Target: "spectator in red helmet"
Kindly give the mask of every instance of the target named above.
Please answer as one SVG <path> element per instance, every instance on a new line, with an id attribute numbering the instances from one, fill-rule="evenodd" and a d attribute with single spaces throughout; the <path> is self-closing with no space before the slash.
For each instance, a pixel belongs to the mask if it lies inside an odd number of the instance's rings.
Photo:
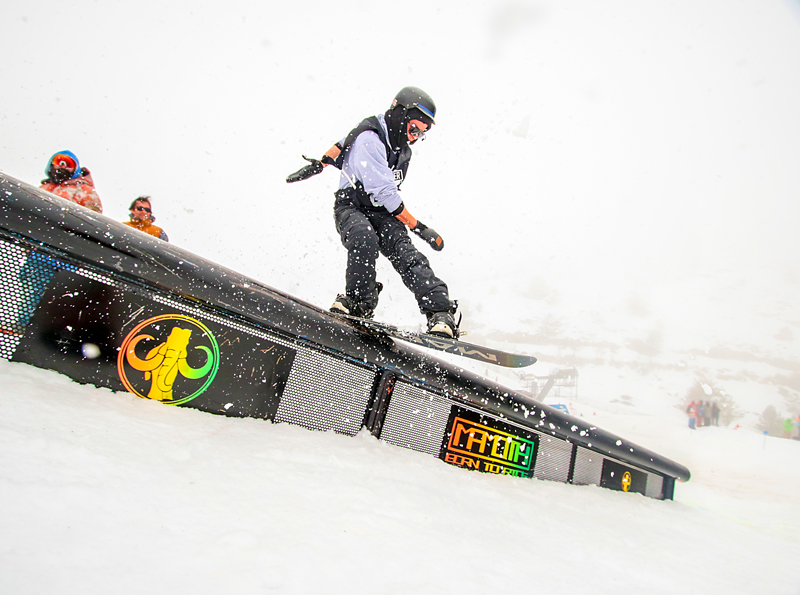
<path id="1" fill-rule="evenodd" d="M 413 292 L 421 312 L 426 315 L 429 333 L 454 338 L 458 337 L 458 327 L 454 318 L 457 304 L 450 300 L 447 285 L 435 275 L 427 258 L 412 243 L 408 233 L 409 229 L 437 251 L 443 250 L 444 243 L 440 235 L 413 217 L 400 197 L 399 188 L 406 176 L 412 152 L 410 145 L 424 138 L 435 123 L 436 107 L 430 95 L 415 87 L 405 87 L 398 93 L 387 111 L 365 119 L 343 139 L 328 150 L 320 160 L 304 157 L 311 164 L 288 176 L 287 182 L 296 182 L 317 174 L 328 164 L 341 170 L 339 188 L 335 193 L 334 215 L 337 230 L 348 253 L 344 294 L 338 295 L 330 310 L 364 318 L 372 318 L 382 286 L 376 279 L 376 262 L 380 253 L 388 258 L 408 289 Z"/>
<path id="2" fill-rule="evenodd" d="M 65 150 L 56 153 L 49 158 L 45 171 L 47 178 L 41 181 L 40 188 L 74 203 L 102 214 L 102 204 L 97 193 L 89 170 L 80 166 L 77 156 L 73 152 Z M 18 304 L 17 325 L 22 329 L 30 323 L 38 304 L 50 281 L 61 265 L 51 257 L 36 249 L 32 249 L 26 257 L 19 271 L 19 278 L 22 290 L 22 298 Z"/>
<path id="3" fill-rule="evenodd" d="M 102 204 L 94 186 L 92 176 L 88 169 L 81 167 L 76 155 L 70 151 L 59 151 L 50 158 L 45 171 L 47 176 L 41 183 L 41 188 L 60 197 L 102 214 Z"/>

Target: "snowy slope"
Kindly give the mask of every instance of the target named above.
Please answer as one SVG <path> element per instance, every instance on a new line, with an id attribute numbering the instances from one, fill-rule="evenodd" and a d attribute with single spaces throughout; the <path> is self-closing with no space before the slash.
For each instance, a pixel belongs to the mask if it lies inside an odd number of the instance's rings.
<path id="1" fill-rule="evenodd" d="M 558 593 L 792 593 L 800 592 L 795 566 L 800 552 L 797 467 L 800 462 L 800 443 L 727 429 L 691 430 L 642 416 L 598 412 L 597 421 L 689 464 L 694 479 L 676 487 L 676 500 L 664 502 L 598 488 L 470 473 L 424 455 L 381 443 L 365 433 L 352 438 L 255 420 L 219 417 L 76 384 L 54 373 L 0 360 L 0 499 L 0 589 L 5 593 L 193 593 L 474 593 L 511 589 Z"/>
<path id="2" fill-rule="evenodd" d="M 611 592 L 798 593 L 798 443 L 760 435 L 759 416 L 770 405 L 783 415 L 800 414 L 797 198 L 800 179 L 800 4 L 797 0 L 707 0 L 667 3 L 525 0 L 504 2 L 304 3 L 201 2 L 71 3 L 4 1 L 1 68 L 0 170 L 34 184 L 42 177 L 47 156 L 71 148 L 92 171 L 107 215 L 122 221 L 132 197 L 151 193 L 158 218 L 174 243 L 324 307 L 342 288 L 345 253 L 335 235 L 331 216 L 333 172 L 287 187 L 283 178 L 303 164 L 300 154 L 319 154 L 365 116 L 384 109 L 401 86 L 418 84 L 438 101 L 437 127 L 417 149 L 403 193 L 410 211 L 445 237 L 445 251 L 427 254 L 462 306 L 469 340 L 536 354 L 535 375 L 574 366 L 580 374 L 575 413 L 691 468 L 694 477 L 667 504 L 590 488 L 477 476 L 361 436 L 349 439 L 252 421 L 223 419 L 78 386 L 51 374 L 0 361 L 0 505 L 0 591 L 42 593 L 79 584 L 82 592 L 122 591 L 187 592 L 345 590 L 445 592 L 540 584 L 545 592 Z M 702 380 L 742 413 L 729 427 L 689 433 L 681 407 L 689 390 Z M 423 322 L 410 295 L 384 261 L 378 318 L 413 327 Z M 477 370 L 518 389 L 526 380 L 498 369 Z"/>

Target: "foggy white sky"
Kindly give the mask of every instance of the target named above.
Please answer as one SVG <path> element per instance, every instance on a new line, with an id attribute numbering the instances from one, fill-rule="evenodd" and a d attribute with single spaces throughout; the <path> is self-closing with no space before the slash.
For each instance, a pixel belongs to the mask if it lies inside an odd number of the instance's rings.
<path id="1" fill-rule="evenodd" d="M 341 252 L 330 221 L 332 175 L 287 188 L 283 179 L 302 164 L 300 153 L 319 154 L 365 116 L 384 109 L 397 89 L 410 83 L 428 90 L 440 106 L 436 131 L 419 149 L 403 193 L 412 212 L 442 233 L 448 247 L 433 263 L 455 292 L 489 306 L 488 286 L 513 292 L 538 275 L 560 291 L 567 306 L 571 297 L 613 304 L 638 291 L 682 317 L 685 295 L 672 299 L 670 292 L 715 293 L 720 286 L 703 287 L 701 280 L 726 274 L 728 286 L 750 282 L 790 296 L 800 281 L 795 272 L 800 185 L 800 14 L 797 0 L 711 0 L 653 3 L 631 1 L 408 2 L 403 5 L 315 0 L 300 4 L 217 3 L 25 2 L 4 2 L 4 34 L 0 39 L 3 111 L 0 115 L 0 170 L 35 184 L 41 179 L 46 158 L 57 149 L 72 149 L 92 171 L 108 215 L 121 220 L 132 197 L 145 193 L 155 196 L 159 219 L 175 242 L 322 305 L 338 290 Z M 749 290 L 736 310 L 748 310 L 759 297 Z M 214 210 L 213 226 L 196 213 Z M 704 305 L 693 317 L 710 314 Z M 314 277 L 313 287 L 297 279 Z"/>

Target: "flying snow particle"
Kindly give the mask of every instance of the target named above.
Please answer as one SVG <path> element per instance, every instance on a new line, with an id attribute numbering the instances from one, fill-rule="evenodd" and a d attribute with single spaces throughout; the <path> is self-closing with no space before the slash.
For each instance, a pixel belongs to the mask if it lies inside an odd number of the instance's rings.
<path id="1" fill-rule="evenodd" d="M 95 359 L 99 357 L 101 353 L 100 348 L 96 344 L 92 343 L 83 343 L 81 346 L 81 352 L 83 356 L 88 359 Z"/>

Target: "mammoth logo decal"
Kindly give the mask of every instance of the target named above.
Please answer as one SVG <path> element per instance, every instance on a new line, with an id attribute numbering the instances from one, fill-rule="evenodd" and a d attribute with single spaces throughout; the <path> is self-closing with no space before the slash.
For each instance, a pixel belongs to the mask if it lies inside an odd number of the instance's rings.
<path id="1" fill-rule="evenodd" d="M 124 339 L 117 358 L 117 367 L 120 379 L 127 389 L 140 397 L 157 400 L 170 404 L 180 404 L 188 402 L 202 394 L 212 383 L 219 367 L 220 357 L 217 341 L 209 329 L 199 321 L 185 315 L 167 314 L 147 319 L 136 326 Z"/>
<path id="2" fill-rule="evenodd" d="M 633 480 L 630 472 L 626 471 L 623 475 L 621 483 L 623 492 L 628 492 Z"/>

